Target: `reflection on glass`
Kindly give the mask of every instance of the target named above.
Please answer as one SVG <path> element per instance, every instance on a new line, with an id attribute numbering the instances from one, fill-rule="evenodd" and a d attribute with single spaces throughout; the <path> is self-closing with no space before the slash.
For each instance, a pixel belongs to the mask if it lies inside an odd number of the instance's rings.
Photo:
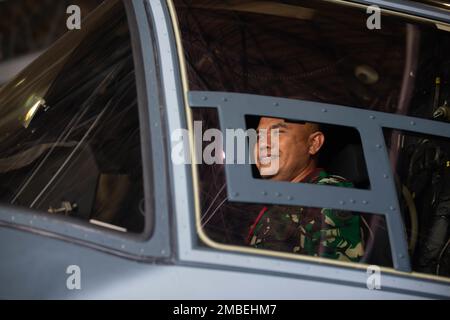
<path id="1" fill-rule="evenodd" d="M 450 33 L 437 29 L 434 24 L 426 24 L 387 15 L 382 15 L 382 28 L 378 30 L 369 30 L 366 25 L 367 15 L 366 10 L 340 5 L 330 1 L 280 0 L 255 2 L 246 0 L 226 2 L 218 0 L 175 0 L 185 54 L 190 90 L 224 91 L 284 97 L 296 97 L 300 99 L 428 118 L 449 99 L 450 83 Z"/>
<path id="2" fill-rule="evenodd" d="M 70 33 L 9 84 L 0 91 L 0 201 L 4 204 L 18 205 L 57 215 L 64 215 L 88 221 L 99 221 L 115 230 L 141 232 L 144 226 L 142 168 L 139 125 L 134 68 L 131 47 L 131 41 L 124 7 L 120 1 L 110 1 L 100 8 L 96 15 L 86 21 L 82 30 Z"/>

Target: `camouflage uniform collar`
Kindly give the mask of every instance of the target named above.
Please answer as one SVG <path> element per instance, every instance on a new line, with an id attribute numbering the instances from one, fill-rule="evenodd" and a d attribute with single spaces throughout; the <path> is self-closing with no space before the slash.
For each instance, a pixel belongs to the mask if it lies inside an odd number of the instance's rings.
<path id="1" fill-rule="evenodd" d="M 315 168 L 312 172 L 299 182 L 302 183 L 315 183 L 319 181 L 319 180 L 327 177 L 328 175 L 324 169 L 322 168 Z"/>

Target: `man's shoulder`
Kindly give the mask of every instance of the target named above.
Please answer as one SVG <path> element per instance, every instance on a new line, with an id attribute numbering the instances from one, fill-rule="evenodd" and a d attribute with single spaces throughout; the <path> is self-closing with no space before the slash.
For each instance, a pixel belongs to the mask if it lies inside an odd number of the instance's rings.
<path id="1" fill-rule="evenodd" d="M 333 175 L 328 173 L 324 170 L 320 170 L 314 182 L 316 184 L 325 185 L 329 185 L 345 187 L 353 187 L 353 185 L 350 181 L 343 177 L 338 175 Z"/>

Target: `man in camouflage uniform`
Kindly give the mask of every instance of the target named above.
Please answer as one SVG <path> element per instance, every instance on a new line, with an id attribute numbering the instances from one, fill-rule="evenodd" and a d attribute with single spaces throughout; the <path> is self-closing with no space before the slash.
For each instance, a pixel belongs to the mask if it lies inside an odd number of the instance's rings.
<path id="1" fill-rule="evenodd" d="M 295 253 L 347 261 L 358 262 L 364 254 L 360 229 L 360 219 L 359 215 L 332 209 L 309 208 L 272 205 L 263 207 L 251 228 L 247 240 L 249 245 L 262 249 Z M 323 169 L 317 168 L 317 158 L 319 151 L 324 143 L 325 138 L 318 125 L 310 123 L 298 123 L 288 122 L 283 119 L 262 117 L 258 127 L 258 132 L 268 136 L 258 140 L 255 151 L 256 159 L 256 164 L 263 178 L 278 181 L 285 181 L 350 187 L 353 185 L 341 177 L 328 175 Z M 272 130 L 277 131 L 277 148 L 271 145 Z M 273 167 L 274 161 L 278 169 L 275 173 L 265 170 L 269 165 Z"/>

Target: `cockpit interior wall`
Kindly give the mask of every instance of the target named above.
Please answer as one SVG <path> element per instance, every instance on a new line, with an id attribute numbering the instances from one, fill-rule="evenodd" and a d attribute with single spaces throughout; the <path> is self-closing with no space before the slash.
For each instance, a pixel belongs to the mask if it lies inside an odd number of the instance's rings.
<path id="1" fill-rule="evenodd" d="M 405 36 L 407 31 L 404 23 L 390 18 L 384 20 L 382 30 L 375 32 L 368 30 L 364 23 L 365 13 L 354 9 L 342 8 L 335 10 L 318 7 L 311 8 L 299 6 L 300 0 L 289 6 L 299 11 L 304 10 L 311 14 L 295 18 L 244 11 L 222 10 L 209 10 L 204 7 L 213 7 L 219 1 L 204 1 L 206 5 L 200 5 L 201 1 L 187 1 L 179 0 L 178 5 L 178 12 L 187 60 L 191 89 L 236 92 L 295 98 L 385 111 L 394 110 L 400 95 L 405 58 Z M 281 2 L 271 2 L 274 7 Z"/>

